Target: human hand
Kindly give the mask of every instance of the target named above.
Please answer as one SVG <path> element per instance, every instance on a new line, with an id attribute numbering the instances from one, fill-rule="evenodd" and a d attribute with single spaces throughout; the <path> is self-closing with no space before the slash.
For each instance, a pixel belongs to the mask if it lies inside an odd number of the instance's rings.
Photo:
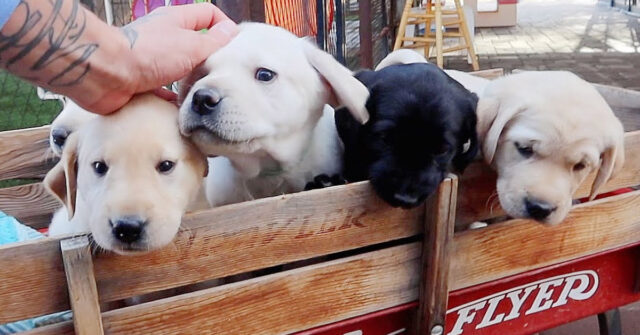
<path id="1" fill-rule="evenodd" d="M 134 94 L 154 90 L 162 97 L 168 97 L 167 92 L 157 88 L 180 79 L 185 76 L 214 52 L 229 42 L 237 33 L 237 26 L 218 8 L 208 3 L 158 8 L 146 16 L 120 28 L 124 52 L 125 62 L 125 70 L 120 85 L 108 88 L 102 97 L 93 101 L 74 100 L 89 110 L 102 114 L 110 113 L 125 104 Z M 199 30 L 209 28 L 206 33 Z"/>

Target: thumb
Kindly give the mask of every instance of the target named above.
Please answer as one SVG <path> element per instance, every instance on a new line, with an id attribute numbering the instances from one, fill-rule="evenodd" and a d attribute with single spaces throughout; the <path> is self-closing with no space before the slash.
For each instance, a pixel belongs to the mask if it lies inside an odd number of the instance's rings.
<path id="1" fill-rule="evenodd" d="M 239 30 L 237 24 L 230 20 L 223 20 L 209 28 L 202 36 L 209 39 L 213 45 L 217 46 L 216 50 L 221 47 L 225 45 L 238 34 Z"/>

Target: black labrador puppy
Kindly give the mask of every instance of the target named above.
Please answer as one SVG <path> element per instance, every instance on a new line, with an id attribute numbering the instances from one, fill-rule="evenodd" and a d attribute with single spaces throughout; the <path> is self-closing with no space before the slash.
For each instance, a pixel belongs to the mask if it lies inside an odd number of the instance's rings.
<path id="1" fill-rule="evenodd" d="M 344 144 L 344 177 L 349 183 L 369 179 L 378 195 L 389 204 L 396 207 L 411 208 L 419 205 L 431 194 L 450 171 L 462 172 L 478 153 L 478 142 L 476 132 L 476 110 L 478 97 L 470 92 L 435 65 L 426 63 L 390 65 L 378 71 L 365 70 L 356 74 L 356 78 L 366 85 L 371 94 L 366 106 L 370 114 L 370 120 L 364 126 L 352 118 L 350 113 L 335 112 L 335 120 L 339 135 Z"/>

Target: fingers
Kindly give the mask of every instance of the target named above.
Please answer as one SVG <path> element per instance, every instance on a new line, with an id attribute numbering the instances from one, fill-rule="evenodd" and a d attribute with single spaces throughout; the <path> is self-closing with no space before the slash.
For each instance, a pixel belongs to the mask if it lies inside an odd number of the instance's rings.
<path id="1" fill-rule="evenodd" d="M 192 4 L 170 7 L 171 13 L 181 18 L 180 23 L 181 21 L 182 28 L 193 30 L 199 30 L 209 28 L 216 24 L 224 21 L 228 21 L 232 22 L 219 8 L 212 4 L 208 3 L 200 3 L 196 4 Z"/>

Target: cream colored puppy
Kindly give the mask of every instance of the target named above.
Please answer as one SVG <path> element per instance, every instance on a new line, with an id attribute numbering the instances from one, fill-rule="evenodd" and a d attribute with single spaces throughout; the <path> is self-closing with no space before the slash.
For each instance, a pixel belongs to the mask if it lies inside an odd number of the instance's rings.
<path id="1" fill-rule="evenodd" d="M 498 172 L 497 189 L 501 206 L 510 216 L 518 218 L 530 218 L 549 224 L 557 224 L 565 218 L 572 205 L 572 196 L 579 186 L 592 171 L 599 171 L 591 189 L 590 199 L 594 198 L 603 184 L 624 165 L 624 138 L 623 127 L 603 98 L 591 84 L 568 72 L 541 71 L 519 73 L 494 80 L 486 88 L 478 106 L 478 132 L 485 161 Z"/>
<path id="2" fill-rule="evenodd" d="M 257 23 L 243 23 L 237 36 L 227 45 L 210 56 L 181 86 L 180 128 L 183 134 L 190 136 L 202 151 L 211 156 L 224 156 L 211 159 L 213 172 L 207 180 L 207 196 L 211 205 L 216 206 L 286 193 L 301 191 L 318 174 L 340 174 L 342 147 L 335 126 L 333 110 L 326 105 L 346 105 L 357 121 L 366 122 L 368 115 L 365 105 L 369 93 L 365 86 L 353 77 L 350 71 L 306 39 L 301 39 L 281 28 Z"/>
<path id="3" fill-rule="evenodd" d="M 48 173 L 44 181 L 47 189 L 65 204 L 70 220 L 55 220 L 50 228 L 53 234 L 91 232 L 95 241 L 102 248 L 124 254 L 155 249 L 170 243 L 177 232 L 181 222 L 181 218 L 187 207 L 197 195 L 207 171 L 206 159 L 191 142 L 181 136 L 177 127 L 178 107 L 153 95 L 145 94 L 134 98 L 119 111 L 107 116 L 98 116 L 88 121 L 67 139 L 60 162 Z"/>

